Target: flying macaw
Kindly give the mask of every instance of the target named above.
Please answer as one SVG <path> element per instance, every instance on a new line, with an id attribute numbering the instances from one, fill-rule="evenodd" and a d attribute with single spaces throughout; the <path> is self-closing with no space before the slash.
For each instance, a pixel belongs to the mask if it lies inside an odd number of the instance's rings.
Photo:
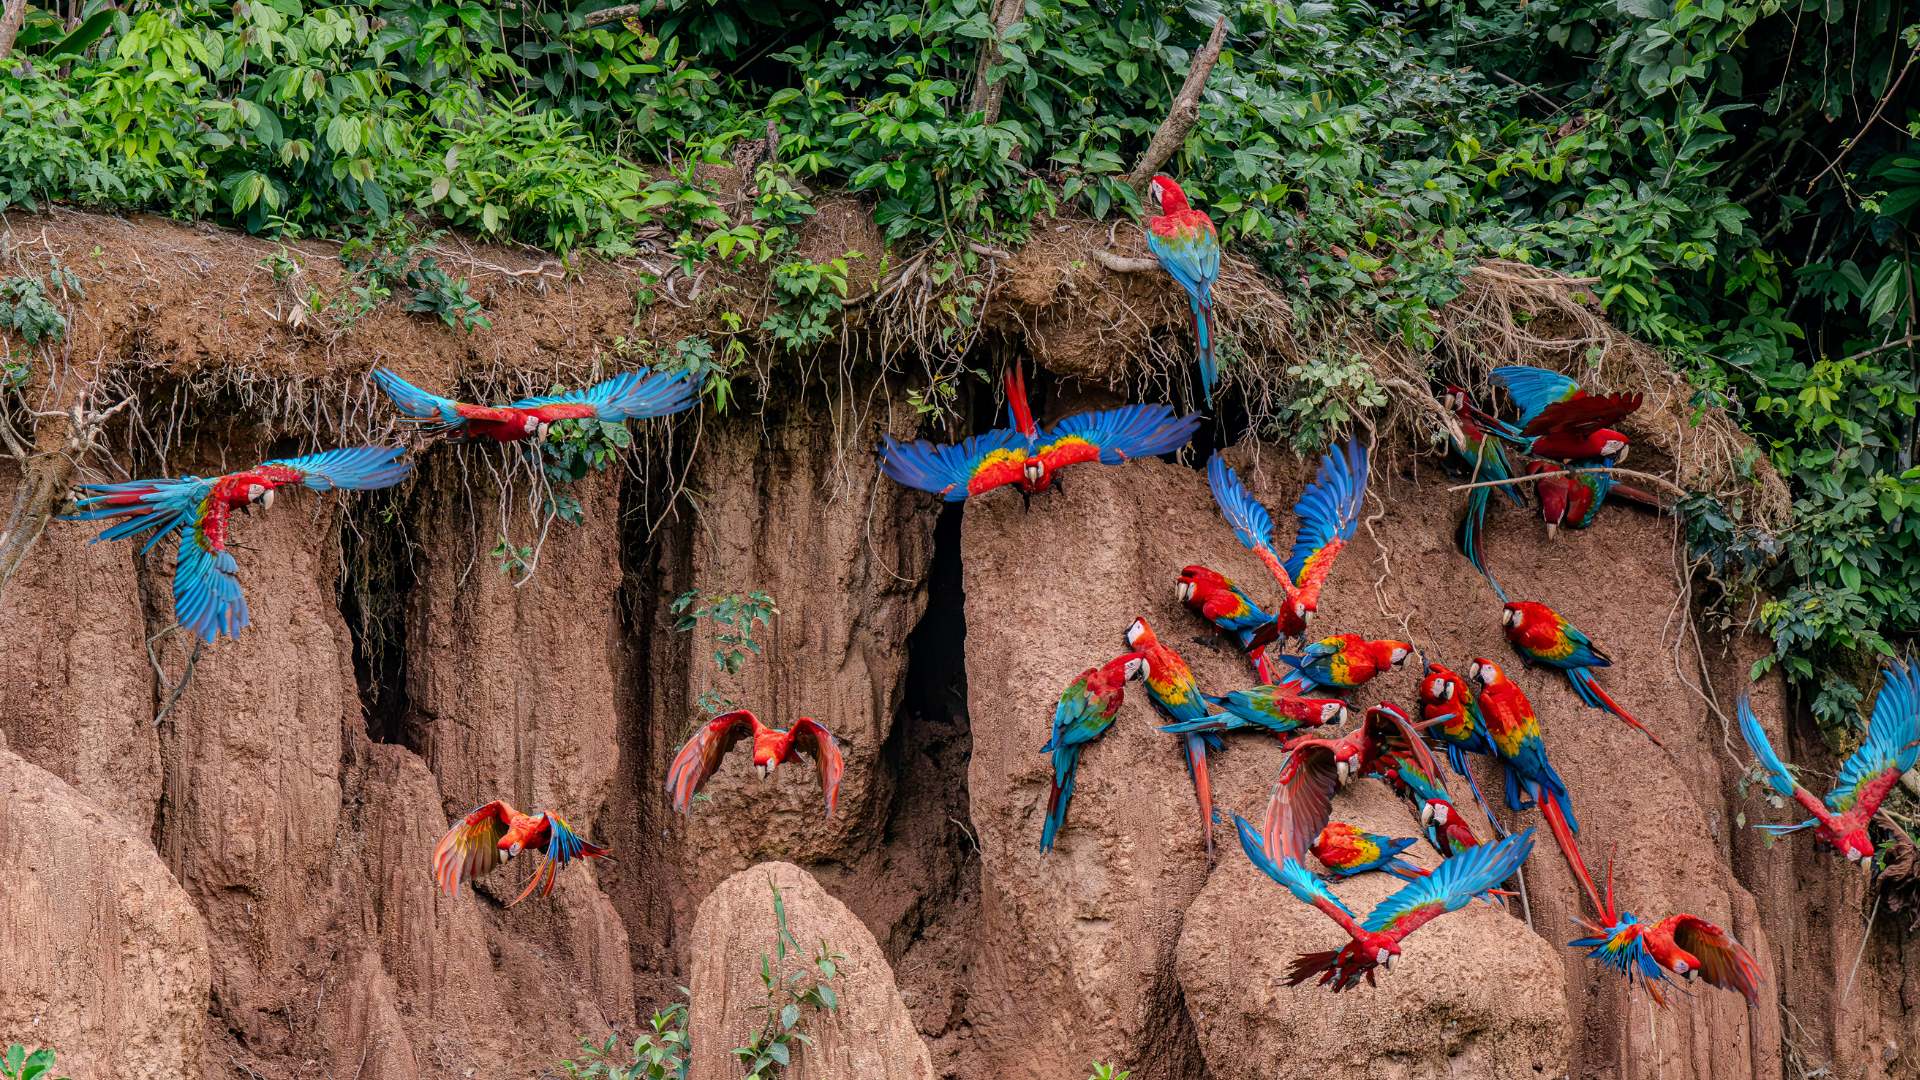
<path id="1" fill-rule="evenodd" d="M 1339 785 L 1370 775 L 1380 775 L 1391 783 L 1390 768 L 1401 757 L 1410 758 L 1431 774 L 1437 773 L 1437 766 L 1415 726 L 1404 712 L 1390 702 L 1381 702 L 1368 709 L 1361 724 L 1339 737 L 1299 736 L 1286 744 L 1292 754 L 1282 776 L 1297 768 L 1325 768 Z"/>
<path id="2" fill-rule="evenodd" d="M 1789 767 L 1775 754 L 1744 692 L 1739 703 L 1740 730 L 1774 791 L 1799 803 L 1813 817 L 1796 825 L 1758 825 L 1775 836 L 1813 828 L 1816 846 L 1829 847 L 1872 872 L 1874 849 L 1867 827 L 1887 795 L 1920 755 L 1920 662 L 1896 663 L 1887 670 L 1871 716 L 1865 741 L 1843 764 L 1824 803 L 1795 781 Z"/>
<path id="3" fill-rule="evenodd" d="M 1171 453 L 1188 443 L 1201 420 L 1199 413 L 1178 417 L 1165 405 L 1135 405 L 1071 415 L 1044 432 L 1033 420 L 1018 366 L 1007 373 L 1009 407 L 1015 428 L 996 429 L 967 438 L 959 444 L 937 444 L 924 440 L 905 444 L 887 435 L 880 450 L 882 471 L 899 483 L 956 502 L 1008 485 L 1016 485 L 1024 499 L 1059 486 L 1058 470 L 1087 461 L 1117 466 L 1133 459 Z"/>
<path id="4" fill-rule="evenodd" d="M 1332 875 L 1343 878 L 1373 871 L 1385 872 L 1406 881 L 1426 876 L 1427 871 L 1399 857 L 1401 853 L 1418 843 L 1414 838 L 1393 838 L 1364 831 L 1344 822 L 1334 821 L 1328 823 L 1317 836 L 1310 850 Z"/>
<path id="5" fill-rule="evenodd" d="M 1517 811 L 1539 803 L 1545 813 L 1549 802 L 1566 815 L 1571 832 L 1577 834 L 1578 822 L 1573 816 L 1571 795 L 1547 758 L 1542 731 L 1537 717 L 1525 694 L 1491 661 L 1480 657 L 1469 664 L 1468 679 L 1479 684 L 1476 704 L 1493 754 L 1506 766 L 1506 799 L 1509 809 Z"/>
<path id="6" fill-rule="evenodd" d="M 1272 683 L 1271 666 L 1265 655 L 1265 647 L 1279 636 L 1278 618 L 1265 612 L 1247 593 L 1221 574 L 1201 565 L 1189 565 L 1183 569 L 1176 587 L 1176 594 L 1180 602 L 1223 631 L 1234 634 L 1258 676 L 1265 683 Z"/>
<path id="7" fill-rule="evenodd" d="M 669 769 L 665 786 L 675 810 L 689 814 L 694 797 L 717 771 L 726 753 L 739 741 L 750 736 L 754 771 L 763 780 L 769 778 L 777 767 L 797 752 L 815 760 L 825 799 L 828 818 L 836 809 L 838 788 L 845 770 L 844 759 L 833 734 L 816 720 L 803 716 L 787 730 L 764 725 L 751 711 L 742 709 L 724 713 L 700 725 L 677 753 Z"/>
<path id="8" fill-rule="evenodd" d="M 1356 985 L 1363 976 L 1373 985 L 1375 967 L 1391 967 L 1392 959 L 1401 953 L 1400 943 L 1412 932 L 1439 915 L 1455 910 L 1509 878 L 1531 853 L 1533 830 L 1528 830 L 1446 859 L 1426 876 L 1416 879 L 1378 904 L 1362 923 L 1321 881 L 1304 868 L 1301 853 L 1288 851 L 1278 864 L 1266 854 L 1267 840 L 1245 818 L 1234 816 L 1243 850 L 1253 864 L 1300 900 L 1322 911 L 1345 931 L 1350 939 L 1340 950 L 1300 955 L 1292 964 L 1289 982 L 1293 986 L 1317 975 L 1319 983 L 1339 993 Z"/>
<path id="9" fill-rule="evenodd" d="M 552 423 L 572 419 L 593 419 L 605 422 L 658 418 L 686 410 L 697 402 L 698 387 L 685 373 L 661 373 L 644 368 L 612 377 L 585 389 L 555 395 L 524 398 L 501 407 L 466 404 L 425 391 L 385 368 L 374 368 L 372 377 L 403 414 L 434 432 L 447 432 L 454 441 L 492 440 L 500 444 L 530 439 L 546 440 Z"/>
<path id="10" fill-rule="evenodd" d="M 1506 481 L 1515 477 L 1501 441 L 1491 430 L 1498 430 L 1507 435 L 1518 435 L 1511 428 L 1488 416 L 1473 405 L 1466 391 L 1458 387 L 1449 387 L 1444 399 L 1458 426 L 1447 433 L 1454 455 L 1464 463 L 1471 482 Z M 1493 491 L 1498 490 L 1516 505 L 1524 508 L 1525 500 L 1514 484 L 1497 488 L 1472 488 L 1467 493 L 1466 507 L 1456 534 L 1456 544 L 1462 553 L 1504 600 L 1504 592 L 1483 563 L 1481 541 L 1487 508 Z"/>
<path id="11" fill-rule="evenodd" d="M 1160 642 L 1143 617 L 1137 618 L 1126 632 L 1126 645 L 1144 655 L 1146 662 L 1145 678 L 1149 699 L 1157 711 L 1173 723 L 1200 719 L 1210 711 L 1207 702 L 1185 660 L 1170 647 Z M 1206 754 L 1210 750 L 1224 750 L 1224 743 L 1217 733 L 1191 732 L 1182 735 L 1184 757 L 1195 791 L 1201 817 L 1204 841 L 1210 858 L 1213 853 L 1213 815 L 1210 779 Z"/>
<path id="12" fill-rule="evenodd" d="M 539 889 L 543 897 L 551 894 L 558 869 L 576 859 L 607 858 L 611 849 L 584 840 L 558 815 L 546 810 L 526 815 L 502 800 L 483 804 L 454 824 L 436 845 L 432 857 L 433 875 L 441 890 L 448 896 L 454 895 L 460 885 L 487 874 L 524 850 L 536 851 L 542 858 L 523 891 L 506 906 L 512 907 Z"/>
<path id="13" fill-rule="evenodd" d="M 1369 475 L 1367 446 L 1355 438 L 1323 456 L 1316 476 L 1293 507 L 1299 528 L 1284 566 L 1277 558 L 1272 547 L 1274 527 L 1270 513 L 1245 487 L 1217 451 L 1208 462 L 1208 478 L 1217 506 L 1241 543 L 1256 554 L 1281 585 L 1286 597 L 1278 612 L 1282 639 L 1303 638 L 1335 558 L 1356 534 Z"/>
<path id="14" fill-rule="evenodd" d="M 1391 671 L 1414 652 L 1411 643 L 1389 639 L 1370 640 L 1356 634 L 1339 634 L 1308 644 L 1300 657 L 1282 656 L 1280 660 L 1294 667 L 1305 680 L 1316 686 L 1342 691 L 1358 688 L 1378 675 Z"/>
<path id="15" fill-rule="evenodd" d="M 1444 747 L 1453 771 L 1467 780 L 1475 800 L 1498 836 L 1503 832 L 1468 763 L 1467 754 L 1495 755 L 1473 699 L 1471 684 L 1443 665 L 1429 662 L 1419 690 L 1422 729 Z M 1436 812 L 1444 816 L 1446 811 L 1436 807 Z"/>
<path id="16" fill-rule="evenodd" d="M 1629 726 L 1642 732 L 1657 746 L 1664 745 L 1654 733 L 1615 702 L 1600 685 L 1590 669 L 1610 666 L 1611 660 L 1587 635 L 1545 604 L 1522 601 L 1506 603 L 1502 618 L 1505 635 L 1526 665 L 1540 664 L 1561 670 L 1585 705 L 1614 714 Z"/>
<path id="17" fill-rule="evenodd" d="M 1625 460 L 1630 445 L 1626 435 L 1609 427 L 1641 407 L 1642 394 L 1594 395 L 1582 391 L 1576 381 L 1564 375 L 1536 367 L 1514 365 L 1494 368 L 1490 374 L 1506 388 L 1520 412 L 1518 424 L 1519 444 L 1532 456 L 1563 461 L 1606 460 L 1614 464 Z"/>
<path id="18" fill-rule="evenodd" d="M 1264 685 L 1223 695 L 1202 694 L 1207 703 L 1224 711 L 1161 727 L 1162 731 L 1175 734 L 1261 730 L 1277 735 L 1285 735 L 1303 729 L 1344 722 L 1347 714 L 1347 703 L 1338 699 L 1301 696 L 1312 688 L 1303 681 L 1291 677 L 1282 683 Z"/>
<path id="19" fill-rule="evenodd" d="M 1212 287 L 1219 275 L 1221 251 L 1215 226 L 1207 214 L 1191 207 L 1181 187 L 1168 176 L 1156 175 L 1150 182 L 1149 197 L 1157 213 L 1147 219 L 1147 245 L 1162 267 L 1181 285 L 1188 295 L 1196 340 L 1196 355 L 1205 399 L 1211 403 L 1217 372 L 1214 356 Z"/>
<path id="20" fill-rule="evenodd" d="M 139 551 L 144 554 L 169 536 L 178 536 L 173 588 L 177 621 L 209 644 L 221 635 L 236 637 L 251 621 L 238 576 L 238 565 L 227 544 L 234 510 L 271 509 L 277 487 L 299 484 L 313 491 L 382 489 L 398 483 L 411 471 L 401 448 L 370 446 L 332 450 L 290 459 L 276 459 L 239 472 L 208 478 L 194 476 L 78 486 L 74 513 L 60 517 L 66 522 L 124 518 L 97 536 L 94 541 L 127 539 L 149 533 Z"/>
<path id="21" fill-rule="evenodd" d="M 1061 694 L 1053 717 L 1050 737 L 1040 750 L 1052 753 L 1053 775 L 1040 844 L 1042 854 L 1051 851 L 1057 833 L 1063 825 L 1074 788 L 1078 759 L 1086 746 L 1105 733 L 1113 723 L 1124 700 L 1125 682 L 1142 676 L 1147 662 L 1144 653 L 1131 652 L 1097 667 L 1087 669 Z"/>

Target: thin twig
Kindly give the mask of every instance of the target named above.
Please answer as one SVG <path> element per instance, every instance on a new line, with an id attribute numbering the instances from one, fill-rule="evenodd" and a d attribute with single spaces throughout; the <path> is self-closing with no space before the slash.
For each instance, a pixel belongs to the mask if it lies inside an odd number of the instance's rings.
<path id="1" fill-rule="evenodd" d="M 1656 475 L 1615 467 L 1594 467 L 1575 470 L 1567 469 L 1499 480 L 1485 481 L 1452 486 L 1447 489 L 1449 493 L 1475 489 L 1518 485 L 1538 480 L 1583 474 L 1603 473 L 1643 480 L 1660 485 L 1669 491 L 1682 497 L 1688 497 L 1691 493 L 1670 481 Z"/>

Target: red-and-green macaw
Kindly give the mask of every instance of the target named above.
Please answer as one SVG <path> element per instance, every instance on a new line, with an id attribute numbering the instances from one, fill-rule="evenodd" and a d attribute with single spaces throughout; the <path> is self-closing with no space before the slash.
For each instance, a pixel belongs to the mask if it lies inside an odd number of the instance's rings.
<path id="1" fill-rule="evenodd" d="M 1414 653 L 1411 643 L 1392 639 L 1370 640 L 1356 634 L 1338 634 L 1307 644 L 1300 657 L 1282 656 L 1281 660 L 1295 668 L 1304 679 L 1315 686 L 1343 691 L 1358 688 L 1378 675 L 1391 671 Z"/>
<path id="2" fill-rule="evenodd" d="M 1292 964 L 1289 981 L 1292 986 L 1314 977 L 1337 993 L 1357 985 L 1362 977 L 1373 985 L 1375 967 L 1391 967 L 1392 958 L 1401 954 L 1401 942 L 1412 932 L 1441 914 L 1459 909 L 1510 877 L 1531 853 L 1533 834 L 1531 829 L 1446 859 L 1426 876 L 1415 879 L 1376 906 L 1363 922 L 1331 892 L 1327 885 L 1304 868 L 1302 852 L 1288 851 L 1278 864 L 1266 854 L 1269 841 L 1244 818 L 1234 816 L 1243 851 L 1253 864 L 1299 899 L 1323 912 L 1345 931 L 1349 940 L 1340 950 L 1300 955 Z"/>
<path id="3" fill-rule="evenodd" d="M 1506 388 L 1520 412 L 1517 425 L 1520 445 L 1532 456 L 1563 461 L 1584 461 L 1605 459 L 1614 464 L 1625 460 L 1631 443 L 1624 434 L 1609 427 L 1641 407 L 1642 394 L 1594 395 L 1582 391 L 1576 381 L 1564 375 L 1536 367 L 1515 365 L 1494 368 L 1490 374 Z"/>
<path id="4" fill-rule="evenodd" d="M 1176 734 L 1257 730 L 1283 736 L 1298 730 L 1345 722 L 1348 704 L 1338 699 L 1302 696 L 1312 688 L 1296 678 L 1221 695 L 1202 694 L 1205 702 L 1223 711 L 1165 726 L 1160 730 Z"/>
<path id="5" fill-rule="evenodd" d="M 749 710 L 732 710 L 701 724 L 676 755 L 668 771 L 666 785 L 674 810 L 689 814 L 694 797 L 717 771 L 727 751 L 742 739 L 750 737 L 754 771 L 763 780 L 770 778 L 777 766 L 789 760 L 796 751 L 815 760 L 829 818 L 836 809 L 838 788 L 845 769 L 843 756 L 832 733 L 813 718 L 802 717 L 787 730 L 765 725 Z"/>
<path id="6" fill-rule="evenodd" d="M 1467 761 L 1468 754 L 1494 755 L 1474 701 L 1471 684 L 1443 665 L 1429 662 L 1419 689 L 1420 710 L 1423 730 L 1445 748 L 1451 768 L 1467 780 L 1474 798 L 1498 836 L 1503 832 Z M 1446 817 L 1446 810 L 1436 807 L 1436 813 Z"/>
<path id="7" fill-rule="evenodd" d="M 1443 856 L 1451 856 L 1480 843 L 1464 816 L 1460 815 L 1442 778 L 1430 759 L 1425 762 L 1401 755 L 1393 759 L 1383 774 L 1416 811 L 1425 837 L 1433 848 Z M 1504 835 L 1504 831 L 1496 827 L 1493 834 Z"/>
<path id="8" fill-rule="evenodd" d="M 1417 761 L 1430 772 L 1437 772 L 1437 768 L 1417 728 L 1402 710 L 1388 701 L 1369 707 L 1360 725 L 1338 737 L 1299 736 L 1285 744 L 1292 755 L 1282 774 L 1300 768 L 1326 769 L 1339 785 L 1370 775 L 1381 775 L 1391 780 L 1387 773 L 1397 758 L 1404 756 Z"/>
<path id="9" fill-rule="evenodd" d="M 1014 366 L 1007 375 L 1009 410 L 1016 427 L 983 432 L 956 444 L 937 444 L 924 440 L 905 444 L 887 435 L 880 450 L 882 471 L 899 483 L 956 502 L 1008 485 L 1016 486 L 1024 499 L 1059 486 L 1058 470 L 1093 460 L 1108 465 L 1174 452 L 1187 443 L 1200 423 L 1199 413 L 1178 417 L 1165 405 L 1135 405 L 1075 414 L 1044 430 L 1032 418 L 1019 368 Z"/>
<path id="10" fill-rule="evenodd" d="M 174 605 L 177 621 L 209 644 L 219 636 L 236 637 L 251 621 L 238 575 L 238 564 L 227 546 L 233 512 L 272 508 L 276 488 L 297 484 L 314 491 L 383 489 L 398 483 L 411 471 L 401 448 L 366 446 L 269 461 L 243 471 L 207 478 L 194 476 L 78 486 L 74 513 L 60 517 L 64 522 L 122 519 L 95 538 L 95 542 L 146 536 L 140 550 L 142 555 L 170 536 L 178 538 L 173 586 Z"/>
<path id="11" fill-rule="evenodd" d="M 1176 651 L 1160 641 L 1143 618 L 1137 618 L 1125 633 L 1128 647 L 1144 655 L 1146 663 L 1145 678 L 1149 699 L 1155 709 L 1172 723 L 1195 720 L 1208 714 L 1209 706 L 1189 667 Z M 1184 758 L 1195 789 L 1206 848 L 1210 858 L 1213 852 L 1213 814 L 1207 751 L 1224 749 L 1224 743 L 1218 734 L 1204 732 L 1182 734 Z"/>
<path id="12" fill-rule="evenodd" d="M 543 897 L 551 894 L 558 869 L 576 859 L 607 858 L 611 849 L 582 839 L 561 817 L 547 810 L 524 814 L 502 800 L 483 804 L 455 823 L 437 844 L 432 855 L 433 877 L 444 894 L 452 897 L 460 885 L 490 872 L 524 850 L 537 852 L 542 858 L 523 891 L 506 906 L 512 907 L 539 888 Z"/>
<path id="13" fill-rule="evenodd" d="M 1040 844 L 1042 854 L 1049 852 L 1064 821 L 1074 789 L 1078 760 L 1085 747 L 1110 729 L 1123 702 L 1126 681 L 1141 677 L 1146 668 L 1146 654 L 1133 651 L 1082 673 L 1060 695 L 1052 721 L 1050 737 L 1041 750 L 1052 754 L 1053 774 Z"/>
<path id="14" fill-rule="evenodd" d="M 1920 664 L 1909 661 L 1894 664 L 1886 670 L 1862 746 L 1844 762 L 1824 803 L 1795 781 L 1791 770 L 1774 752 L 1744 692 L 1738 708 L 1741 733 L 1775 793 L 1791 798 L 1813 816 L 1796 825 L 1757 825 L 1775 836 L 1812 828 L 1816 846 L 1829 847 L 1872 872 L 1874 848 L 1867 828 L 1886 796 L 1920 755 Z"/>
<path id="15" fill-rule="evenodd" d="M 1265 612 L 1247 593 L 1226 577 L 1204 566 L 1190 565 L 1183 569 L 1176 586 L 1176 594 L 1180 602 L 1220 630 L 1234 635 L 1257 675 L 1264 682 L 1274 682 L 1264 648 L 1280 635 L 1277 617 Z"/>
<path id="16" fill-rule="evenodd" d="M 1463 388 L 1449 386 L 1443 399 L 1457 426 L 1447 433 L 1455 457 L 1462 462 L 1471 482 L 1487 482 L 1512 479 L 1515 475 L 1505 453 L 1501 439 L 1493 431 L 1515 436 L 1517 432 L 1479 410 Z M 1504 599 L 1504 594 L 1484 564 L 1481 547 L 1486 511 L 1493 491 L 1500 491 L 1517 506 L 1524 507 L 1526 502 L 1515 484 L 1496 488 L 1472 488 L 1467 493 L 1466 507 L 1456 534 L 1456 544 L 1461 552 Z"/>
<path id="17" fill-rule="evenodd" d="M 1181 285 L 1188 295 L 1196 340 L 1196 356 L 1205 399 L 1210 403 L 1217 375 L 1214 353 L 1212 288 L 1219 275 L 1221 251 L 1215 226 L 1206 213 L 1191 207 L 1181 187 L 1170 178 L 1160 174 L 1151 179 L 1148 196 L 1156 213 L 1147 220 L 1147 245 L 1162 267 Z"/>
<path id="18" fill-rule="evenodd" d="M 554 395 L 524 398 L 503 406 L 483 406 L 464 403 L 422 390 L 386 368 L 375 368 L 371 376 L 407 418 L 422 424 L 431 432 L 446 432 L 455 441 L 491 440 L 498 443 L 547 439 L 551 425 L 559 421 L 592 419 L 610 423 L 667 416 L 690 408 L 698 400 L 698 386 L 684 373 L 663 373 L 644 368 L 612 377 L 585 389 Z"/>
<path id="19" fill-rule="evenodd" d="M 1374 871 L 1384 872 L 1407 881 L 1426 876 L 1427 871 L 1399 857 L 1418 842 L 1415 838 L 1393 838 L 1364 831 L 1344 822 L 1334 821 L 1328 823 L 1317 836 L 1310 851 L 1333 876 L 1344 878 Z"/>
<path id="20" fill-rule="evenodd" d="M 1356 535 L 1369 473 L 1367 446 L 1355 438 L 1323 456 L 1316 476 L 1293 508 L 1299 526 L 1288 559 L 1282 565 L 1273 551 L 1273 519 L 1264 506 L 1250 494 L 1217 451 L 1208 462 L 1208 478 L 1217 506 L 1241 543 L 1256 554 L 1281 585 L 1286 596 L 1278 611 L 1282 639 L 1302 638 L 1318 604 L 1318 600 L 1335 558 Z"/>
<path id="21" fill-rule="evenodd" d="M 1610 666 L 1611 660 L 1588 636 L 1547 605 L 1535 602 L 1506 602 L 1502 618 L 1505 635 L 1526 665 L 1539 664 L 1561 670 L 1585 705 L 1611 713 L 1631 727 L 1642 732 L 1657 746 L 1664 745 L 1654 733 L 1615 702 L 1600 685 L 1590 669 Z"/>
<path id="22" fill-rule="evenodd" d="M 1554 539 L 1559 528 L 1583 530 L 1592 526 L 1610 496 L 1617 495 L 1656 510 L 1662 509 L 1659 500 L 1641 489 L 1617 482 L 1612 474 L 1593 469 L 1536 461 L 1529 464 L 1527 474 L 1539 477 L 1534 481 L 1540 512 L 1550 541 Z"/>
<path id="23" fill-rule="evenodd" d="M 1573 817 L 1571 796 L 1548 760 L 1541 726 L 1527 696 L 1491 660 L 1476 658 L 1467 670 L 1468 679 L 1480 685 L 1475 701 L 1492 751 L 1506 768 L 1506 799 L 1509 809 L 1517 811 L 1551 800 L 1566 814 L 1571 831 L 1577 833 L 1577 819 Z"/>

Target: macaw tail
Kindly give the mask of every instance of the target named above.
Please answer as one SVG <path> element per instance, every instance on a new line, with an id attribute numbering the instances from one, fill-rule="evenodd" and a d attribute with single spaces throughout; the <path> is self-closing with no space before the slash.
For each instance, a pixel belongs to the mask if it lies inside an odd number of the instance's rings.
<path id="1" fill-rule="evenodd" d="M 1213 309 L 1210 287 L 1205 286 L 1189 295 L 1196 337 L 1196 358 L 1200 373 L 1205 400 L 1211 405 L 1213 390 L 1217 377 L 1212 329 Z"/>
<path id="2" fill-rule="evenodd" d="M 1456 773 L 1466 779 L 1475 802 L 1482 810 L 1496 839 L 1506 836 L 1506 831 L 1495 816 L 1491 806 L 1483 794 L 1472 771 L 1468 765 L 1466 752 L 1456 745 L 1448 744 L 1447 751 L 1450 765 Z"/>
<path id="3" fill-rule="evenodd" d="M 1469 491 L 1466 507 L 1455 535 L 1457 548 L 1483 577 L 1503 603 L 1509 600 L 1503 588 L 1485 567 L 1481 552 L 1481 537 L 1484 531 L 1485 517 L 1489 502 L 1489 489 L 1482 488 Z"/>
<path id="4" fill-rule="evenodd" d="M 1265 652 L 1265 646 L 1258 646 L 1249 650 L 1247 655 L 1257 677 L 1263 685 L 1271 685 L 1274 681 L 1272 666 Z M 1275 626 L 1277 631 L 1278 624 L 1276 619 Z"/>
<path id="5" fill-rule="evenodd" d="M 467 421 L 456 413 L 456 403 L 451 400 L 425 391 L 388 369 L 376 366 L 371 373 L 372 378 L 408 421 L 428 425 L 436 431 L 465 426 Z"/>
<path id="6" fill-rule="evenodd" d="M 1043 855 L 1052 850 L 1057 833 L 1063 825 L 1074 788 L 1080 745 L 1067 745 L 1055 754 L 1054 771 L 1040 842 L 1040 850 Z"/>
<path id="7" fill-rule="evenodd" d="M 1429 871 L 1396 857 L 1383 864 L 1380 869 L 1404 881 L 1411 881 L 1428 876 Z"/>
<path id="8" fill-rule="evenodd" d="M 1630 726 L 1642 732 L 1657 746 L 1664 746 L 1661 740 L 1638 720 L 1618 705 L 1604 690 L 1586 668 L 1571 668 L 1565 671 L 1575 690 L 1586 705 L 1612 713 Z"/>
<path id="9" fill-rule="evenodd" d="M 1558 799 L 1551 792 L 1543 792 L 1540 798 L 1540 809 L 1548 824 L 1549 828 L 1571 871 L 1584 890 L 1596 914 L 1604 921 L 1614 921 L 1609 904 L 1604 904 L 1580 853 L 1571 827 Z"/>
<path id="10" fill-rule="evenodd" d="M 1210 779 L 1206 757 L 1209 741 L 1219 748 L 1224 746 L 1215 735 L 1187 734 L 1185 738 L 1185 750 L 1187 763 L 1199 806 L 1206 850 L 1210 860 L 1214 854 L 1213 827 L 1213 810 Z"/>
<path id="11" fill-rule="evenodd" d="M 1279 620 L 1276 615 L 1255 628 L 1239 630 L 1238 634 L 1244 651 L 1250 655 L 1279 640 L 1281 630 Z"/>
<path id="12" fill-rule="evenodd" d="M 1230 713 L 1210 713 L 1204 716 L 1161 726 L 1160 730 L 1167 733 L 1185 735 L 1200 733 L 1217 733 L 1236 730 L 1249 726 L 1244 720 Z M 1208 695 L 1208 700 L 1217 705 L 1222 704 L 1222 700 Z"/>

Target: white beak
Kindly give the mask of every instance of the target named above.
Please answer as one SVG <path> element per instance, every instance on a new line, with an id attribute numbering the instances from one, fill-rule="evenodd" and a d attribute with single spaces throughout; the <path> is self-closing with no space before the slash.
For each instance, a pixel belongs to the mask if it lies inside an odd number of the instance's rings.
<path id="1" fill-rule="evenodd" d="M 1554 523 L 1548 523 L 1546 526 L 1547 535 L 1550 542 L 1555 539 L 1558 526 Z"/>
<path id="2" fill-rule="evenodd" d="M 264 509 L 271 509 L 275 498 L 275 489 L 269 488 L 262 495 L 261 502 Z"/>

